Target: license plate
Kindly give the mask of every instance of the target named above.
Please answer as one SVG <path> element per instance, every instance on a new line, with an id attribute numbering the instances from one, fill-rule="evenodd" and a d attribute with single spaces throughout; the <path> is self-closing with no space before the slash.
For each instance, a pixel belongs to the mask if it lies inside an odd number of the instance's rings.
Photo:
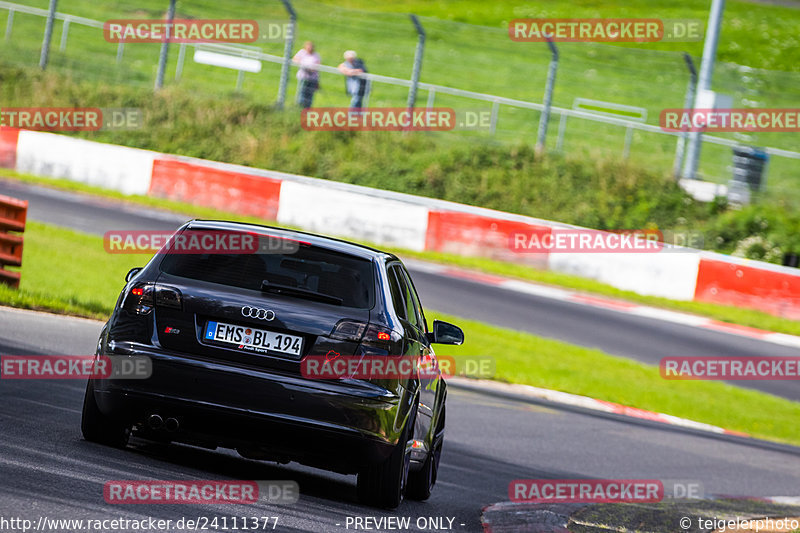
<path id="1" fill-rule="evenodd" d="M 213 321 L 209 321 L 206 326 L 204 340 L 234 345 L 242 350 L 263 353 L 270 351 L 275 351 L 292 355 L 299 357 L 302 352 L 303 339 L 301 337 L 244 326 L 235 325 Z"/>

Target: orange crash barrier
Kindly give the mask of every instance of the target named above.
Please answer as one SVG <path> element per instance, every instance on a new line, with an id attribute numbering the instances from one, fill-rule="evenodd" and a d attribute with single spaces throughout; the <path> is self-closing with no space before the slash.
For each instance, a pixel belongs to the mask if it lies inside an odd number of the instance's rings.
<path id="1" fill-rule="evenodd" d="M 20 280 L 20 271 L 7 271 L 4 267 L 11 266 L 20 267 L 22 263 L 23 237 L 27 212 L 28 202 L 7 196 L 0 195 L 0 282 L 18 288 Z"/>

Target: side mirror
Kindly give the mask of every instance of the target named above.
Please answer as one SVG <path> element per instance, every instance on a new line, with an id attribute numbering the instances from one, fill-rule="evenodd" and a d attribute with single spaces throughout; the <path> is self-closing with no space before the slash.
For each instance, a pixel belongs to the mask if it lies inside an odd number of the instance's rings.
<path id="1" fill-rule="evenodd" d="M 129 270 L 125 277 L 125 281 L 128 282 L 137 274 L 142 270 L 142 267 L 137 267 L 130 270 Z"/>
<path id="2" fill-rule="evenodd" d="M 464 333 L 458 326 L 442 321 L 434 320 L 432 333 L 427 334 L 431 343 L 455 345 L 461 345 L 464 341 Z"/>

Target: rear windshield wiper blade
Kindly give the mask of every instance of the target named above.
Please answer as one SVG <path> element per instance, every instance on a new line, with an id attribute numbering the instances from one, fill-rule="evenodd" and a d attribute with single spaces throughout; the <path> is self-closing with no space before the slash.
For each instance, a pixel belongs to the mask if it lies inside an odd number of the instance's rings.
<path id="1" fill-rule="evenodd" d="M 307 299 L 315 300 L 341 306 L 343 302 L 342 298 L 337 297 L 321 293 L 307 289 L 269 282 L 268 280 L 262 280 L 261 291 L 279 294 L 285 294 L 303 297 Z"/>

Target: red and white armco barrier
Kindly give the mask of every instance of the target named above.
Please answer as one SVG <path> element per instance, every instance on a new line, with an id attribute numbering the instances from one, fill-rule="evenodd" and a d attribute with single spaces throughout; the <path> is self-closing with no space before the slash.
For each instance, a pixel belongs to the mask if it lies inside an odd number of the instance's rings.
<path id="1" fill-rule="evenodd" d="M 19 130 L 0 127 L 0 167 L 5 168 L 16 168 L 16 159 Z"/>
<path id="2" fill-rule="evenodd" d="M 731 257 L 718 254 L 700 253 L 700 264 L 694 298 L 696 300 L 759 309 L 780 316 L 785 316 L 795 319 L 800 318 L 800 278 L 798 269 L 789 268 Z"/>
<path id="3" fill-rule="evenodd" d="M 159 156 L 152 162 L 152 178 L 147 192 L 151 195 L 224 210 L 275 220 L 278 212 L 282 181 L 228 170 L 224 170 L 173 158 Z"/>
<path id="4" fill-rule="evenodd" d="M 154 152 L 126 147 L 99 143 L 51 133 L 20 130 L 16 148 L 16 170 L 34 175 L 61 178 L 118 191 L 127 194 L 148 194 L 154 158 L 159 154 Z"/>
<path id="5" fill-rule="evenodd" d="M 286 180 L 281 184 L 280 203 L 277 219 L 280 223 L 303 228 L 307 230 L 361 239 L 366 241 L 420 251 L 424 250 L 428 211 L 425 207 L 387 197 L 378 199 L 353 191 L 321 187 L 314 183 L 302 183 Z"/>
<path id="6" fill-rule="evenodd" d="M 510 261 L 586 277 L 641 294 L 749 307 L 800 320 L 800 270 L 689 249 L 683 252 L 633 253 L 515 253 L 509 249 L 509 240 L 515 232 L 546 232 L 550 229 L 571 227 L 560 223 L 444 201 L 301 176 L 93 142 L 57 134 L 0 128 L 0 166 L 36 175 L 73 180 L 129 194 L 147 194 L 255 216 L 314 231 L 418 251 L 429 250 Z"/>

